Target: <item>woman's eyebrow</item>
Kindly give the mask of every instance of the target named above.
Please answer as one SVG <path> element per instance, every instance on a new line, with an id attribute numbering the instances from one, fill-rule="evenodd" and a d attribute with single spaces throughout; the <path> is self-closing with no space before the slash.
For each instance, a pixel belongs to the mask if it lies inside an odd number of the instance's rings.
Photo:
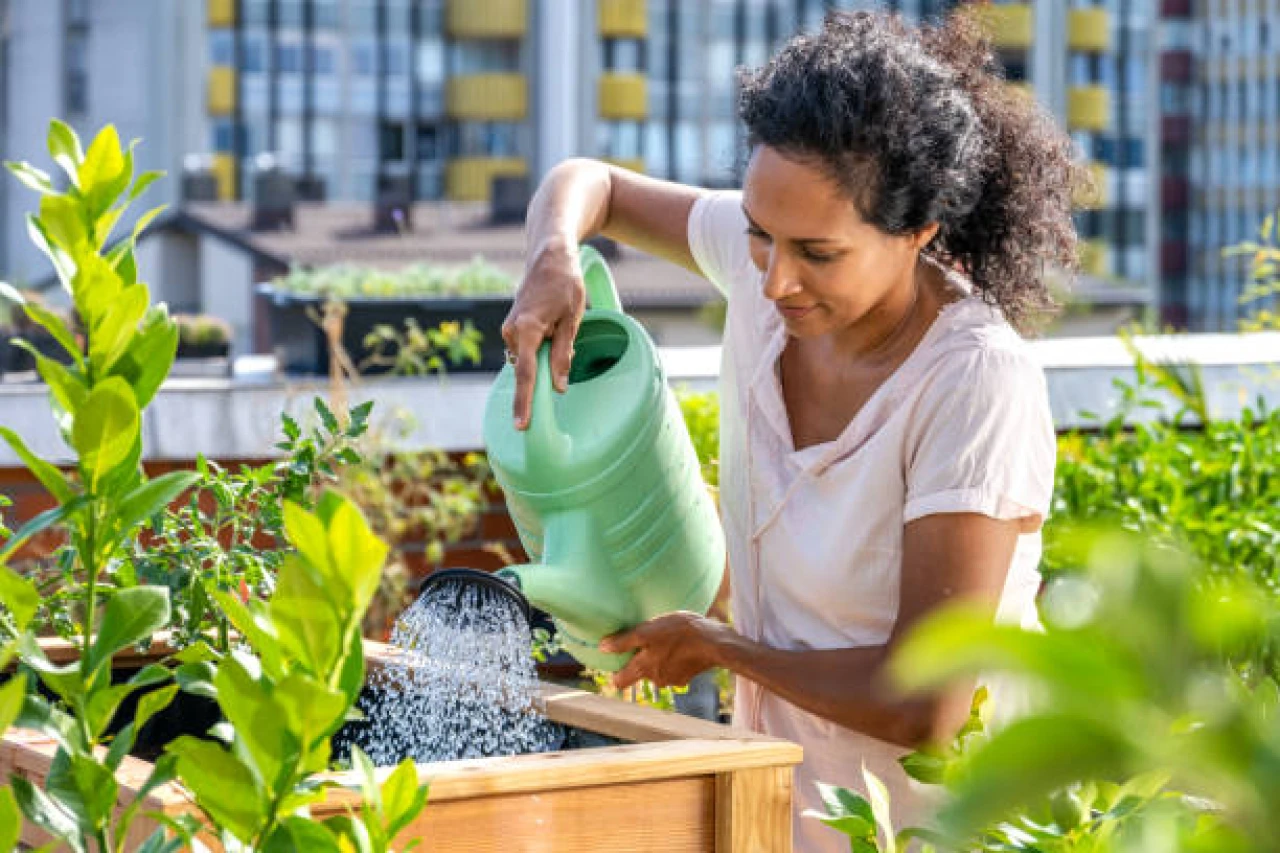
<path id="1" fill-rule="evenodd" d="M 813 237 L 809 238 L 789 238 L 790 242 L 797 244 L 836 243 L 841 242 L 836 239 L 828 237 Z M 744 203 L 742 207 L 742 211 L 749 224 L 754 229 L 765 233 L 769 233 L 756 223 L 747 210 Z"/>

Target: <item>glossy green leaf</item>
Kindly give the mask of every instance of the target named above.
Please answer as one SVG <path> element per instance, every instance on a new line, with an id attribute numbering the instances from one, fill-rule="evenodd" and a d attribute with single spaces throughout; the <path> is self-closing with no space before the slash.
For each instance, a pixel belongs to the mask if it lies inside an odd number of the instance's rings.
<path id="1" fill-rule="evenodd" d="M 341 590 L 348 607 L 360 615 L 367 610 L 381 583 L 382 571 L 388 550 L 386 544 L 374 534 L 357 507 L 349 501 L 343 500 L 333 513 L 328 525 L 327 537 L 334 573 L 325 580 Z"/>
<path id="2" fill-rule="evenodd" d="M 0 685 L 0 734 L 6 731 L 18 718 L 25 700 L 26 688 L 26 678 L 25 674 L 20 673 L 13 676 L 7 681 Z M 4 845 L 0 845 L 1 851 Z"/>
<path id="3" fill-rule="evenodd" d="M 94 828 L 102 826 L 111 813 L 117 797 L 118 785 L 111 771 L 91 756 L 84 754 L 70 754 L 61 750 L 56 755 L 44 783 L 46 793 L 61 804 L 83 827 Z"/>
<path id="4" fill-rule="evenodd" d="M 73 333 L 62 318 L 39 303 L 32 301 L 27 301 L 24 306 L 24 310 L 28 317 L 47 331 L 78 364 L 82 363 L 82 353 Z"/>
<path id="5" fill-rule="evenodd" d="M 55 360 L 39 352 L 25 340 L 15 340 L 14 343 L 29 352 L 35 360 L 38 373 L 48 386 L 55 403 L 55 413 L 61 411 L 73 416 L 84 404 L 88 397 L 89 390 L 82 376 Z"/>
<path id="6" fill-rule="evenodd" d="M 184 492 L 195 484 L 200 477 L 195 472 L 183 471 L 175 471 L 160 476 L 146 482 L 125 496 L 121 502 L 116 519 L 119 531 L 126 533 L 164 509 Z"/>
<path id="7" fill-rule="evenodd" d="M 177 760 L 176 768 L 179 779 L 195 794 L 198 804 L 211 818 L 241 841 L 247 843 L 253 839 L 265 819 L 268 805 L 260 781 L 250 769 L 224 748 L 214 743 L 183 735 L 166 748 Z"/>
<path id="8" fill-rule="evenodd" d="M 324 825 L 302 817 L 291 816 L 283 820 L 267 839 L 262 848 L 262 853 L 297 853 L 301 851 L 320 853 L 344 853 L 331 832 Z"/>
<path id="9" fill-rule="evenodd" d="M 41 532 L 64 522 L 75 515 L 85 503 L 85 497 L 74 497 L 70 502 L 43 512 L 33 517 L 9 538 L 0 549 L 0 563 L 5 562 L 32 537 Z"/>
<path id="10" fill-rule="evenodd" d="M 341 630 L 333 611 L 329 593 L 313 575 L 303 560 L 295 554 L 285 556 L 279 573 L 276 591 L 269 604 L 269 612 L 285 652 L 304 664 L 316 673 L 328 672 L 339 660 L 342 638 Z"/>
<path id="11" fill-rule="evenodd" d="M 411 759 L 405 759 L 399 764 L 382 785 L 380 797 L 388 841 L 394 841 L 395 837 L 412 823 L 425 806 L 428 795 L 428 786 L 419 783 L 416 764 Z"/>
<path id="12" fill-rule="evenodd" d="M 33 453 L 18 434 L 6 427 L 0 427 L 0 435 L 31 472 L 60 504 L 64 504 L 73 499 L 75 493 L 71 484 L 63 474 L 54 466 Z"/>
<path id="13" fill-rule="evenodd" d="M 12 790 L 8 787 L 0 787 L 0 850 L 17 851 L 22 828 L 22 816 Z"/>
<path id="14" fill-rule="evenodd" d="M 127 201 L 131 202 L 135 200 L 158 179 L 164 176 L 165 172 L 152 170 L 144 172 L 137 177 L 127 197 Z"/>
<path id="15" fill-rule="evenodd" d="M 15 622 L 15 626 L 19 632 L 25 631 L 38 608 L 40 601 L 40 594 L 32 582 L 4 564 L 0 563 L 0 601 L 9 611 Z"/>
<path id="16" fill-rule="evenodd" d="M 303 770 L 307 772 L 320 772 L 327 766 L 330 751 L 329 739 L 345 721 L 348 702 L 345 695 L 312 678 L 296 673 L 288 676 L 275 686 L 274 698 L 287 715 L 289 728 L 297 738 L 303 752 Z"/>
<path id="17" fill-rule="evenodd" d="M 303 747 L 283 705 L 274 698 L 271 685 L 262 680 L 256 660 L 241 652 L 234 652 L 221 663 L 215 679 L 220 707 L 252 759 L 269 794 L 279 797 L 291 781 L 291 773 L 298 760 Z"/>
<path id="18" fill-rule="evenodd" d="M 90 668 L 95 669 L 110 659 L 116 652 L 149 638 L 168 623 L 170 612 L 169 592 L 167 588 L 156 586 L 138 586 L 116 591 L 108 601 L 101 621 L 99 631 L 90 651 Z"/>
<path id="19" fill-rule="evenodd" d="M 149 303 L 149 294 L 145 285 L 135 284 L 123 288 L 113 305 L 101 315 L 92 329 L 89 340 L 89 360 L 100 374 L 106 374 L 127 349 L 147 311 Z"/>
<path id="20" fill-rule="evenodd" d="M 46 195 L 41 198 L 39 206 L 39 220 L 45 239 L 75 257 L 83 253 L 88 245 L 89 237 L 88 225 L 84 219 L 82 209 L 78 201 L 69 196 L 59 195 Z"/>
<path id="21" fill-rule="evenodd" d="M 5 161 L 5 167 L 21 182 L 29 188 L 43 194 L 52 194 L 58 192 L 48 173 L 24 161 Z"/>
<path id="22" fill-rule="evenodd" d="M 84 159 L 84 154 L 78 135 L 66 123 L 54 118 L 50 123 L 47 139 L 48 151 L 56 163 L 62 167 L 75 186 L 79 187 L 79 165 Z"/>
<path id="23" fill-rule="evenodd" d="M 175 357 L 179 335 L 177 327 L 164 310 L 153 307 L 144 319 L 140 330 L 131 339 L 125 351 L 113 365 L 111 373 L 125 379 L 133 388 L 140 407 L 148 406 L 171 369 Z"/>
<path id="24" fill-rule="evenodd" d="M 960 837 L 991 823 L 1024 803 L 1032 802 L 1072 783 L 1086 779 L 1123 777 L 1130 768 L 1132 754 L 1129 744 L 1109 728 L 1085 717 L 1063 714 L 1045 714 L 1013 722 L 993 735 L 986 745 L 969 758 L 963 775 L 955 781 L 952 798 L 943 808 L 940 820 Z"/>
<path id="25" fill-rule="evenodd" d="M 109 377 L 94 387 L 75 421 L 73 429 L 73 446 L 79 454 L 81 471 L 90 491 L 96 491 L 103 478 L 116 467 L 127 460 L 140 433 L 140 416 L 132 390 L 126 382 L 118 377 Z"/>
<path id="26" fill-rule="evenodd" d="M 71 813 L 53 800 L 46 793 L 24 777 L 13 775 L 10 779 L 12 792 L 17 803 L 24 816 L 33 824 L 65 842 L 76 853 L 86 853 L 86 848 L 80 835 L 78 823 Z"/>
<path id="27" fill-rule="evenodd" d="M 108 124 L 101 129 L 88 148 L 79 172 L 80 178 L 79 187 L 90 216 L 96 219 L 127 186 L 132 177 L 117 131 L 113 125 Z"/>

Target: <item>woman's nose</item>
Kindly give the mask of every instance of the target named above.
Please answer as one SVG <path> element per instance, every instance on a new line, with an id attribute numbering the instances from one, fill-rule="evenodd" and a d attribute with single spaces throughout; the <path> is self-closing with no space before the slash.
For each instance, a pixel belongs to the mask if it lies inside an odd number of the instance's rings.
<path id="1" fill-rule="evenodd" d="M 799 282 L 794 273 L 794 268 L 781 257 L 781 252 L 771 251 L 768 256 L 768 261 L 764 271 L 764 286 L 763 290 L 765 297 L 776 302 L 801 290 Z"/>

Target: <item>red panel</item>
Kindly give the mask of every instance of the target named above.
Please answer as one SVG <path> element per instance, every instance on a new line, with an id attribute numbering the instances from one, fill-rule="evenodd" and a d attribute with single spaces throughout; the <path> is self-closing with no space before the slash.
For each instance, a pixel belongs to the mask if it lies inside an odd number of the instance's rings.
<path id="1" fill-rule="evenodd" d="M 1171 50 L 1162 53 L 1160 59 L 1160 76 L 1162 81 L 1178 83 L 1188 83 L 1192 82 L 1194 61 L 1192 52 L 1185 50 Z"/>
<path id="2" fill-rule="evenodd" d="M 1164 175 L 1161 180 L 1161 204 L 1164 209 L 1187 207 L 1190 193 L 1188 180 L 1184 177 L 1172 175 Z"/>
<path id="3" fill-rule="evenodd" d="M 1166 144 L 1187 144 L 1191 138 L 1191 119 L 1187 116 L 1166 115 L 1162 117 L 1162 141 Z"/>
<path id="4" fill-rule="evenodd" d="M 1161 244 L 1161 274 L 1167 276 L 1173 276 L 1185 274 L 1187 267 L 1187 244 L 1182 241 L 1166 241 Z"/>
<path id="5" fill-rule="evenodd" d="M 1164 17 L 1190 17 L 1192 14 L 1192 0 L 1162 0 L 1161 7 L 1161 15 Z"/>

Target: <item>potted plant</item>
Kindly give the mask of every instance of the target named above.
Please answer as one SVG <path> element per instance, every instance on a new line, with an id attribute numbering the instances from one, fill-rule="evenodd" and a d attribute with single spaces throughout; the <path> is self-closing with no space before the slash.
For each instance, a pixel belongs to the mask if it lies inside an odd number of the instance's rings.
<path id="1" fill-rule="evenodd" d="M 227 358 L 230 354 L 232 330 L 228 322 L 217 316 L 205 314 L 177 314 L 172 317 L 177 325 L 179 336 L 176 358 L 181 359 L 196 359 Z"/>
<path id="2" fill-rule="evenodd" d="M 463 359 L 452 368 L 461 371 L 497 371 L 503 364 L 504 354 L 501 327 L 510 307 L 516 281 L 479 257 L 461 268 L 422 263 L 395 272 L 345 265 L 309 270 L 298 268 L 258 288 L 261 295 L 268 301 L 273 339 L 283 355 L 283 367 L 290 372 L 323 375 L 329 371 L 330 343 L 322 328 L 321 314 L 326 301 L 340 301 L 346 311 L 341 340 L 351 361 L 370 374 L 391 372 L 390 364 L 366 358 L 374 352 L 380 331 L 390 328 L 400 332 L 409 322 L 417 329 L 431 329 L 450 323 L 468 323 L 478 332 L 479 346 L 474 358 Z"/>

